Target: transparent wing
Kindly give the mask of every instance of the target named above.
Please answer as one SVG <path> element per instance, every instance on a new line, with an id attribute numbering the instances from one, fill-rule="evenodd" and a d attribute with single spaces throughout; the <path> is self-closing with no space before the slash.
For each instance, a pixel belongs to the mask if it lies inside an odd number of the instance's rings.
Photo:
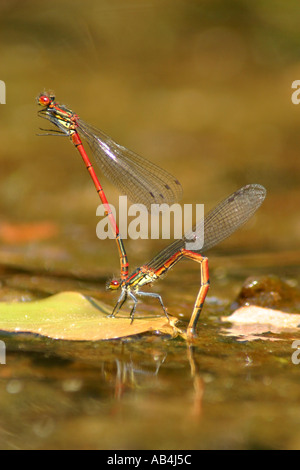
<path id="1" fill-rule="evenodd" d="M 127 195 L 132 202 L 144 204 L 149 209 L 152 204 L 159 204 L 166 203 L 170 205 L 180 200 L 182 196 L 182 187 L 177 179 L 164 170 L 133 152 L 115 142 L 101 131 L 78 119 L 78 131 L 81 135 L 88 143 L 102 172 L 118 189 L 122 194 Z"/>
<path id="2" fill-rule="evenodd" d="M 204 218 L 204 242 L 203 247 L 199 250 L 190 250 L 202 254 L 211 248 L 227 238 L 250 219 L 265 199 L 266 191 L 263 186 L 256 184 L 250 184 L 240 189 L 232 194 L 210 211 L 208 215 Z M 203 227 L 203 224 L 198 223 L 191 231 L 185 234 L 184 238 L 175 241 L 155 256 L 147 265 L 150 268 L 156 270 L 163 266 L 166 261 L 176 253 L 185 247 L 187 241 L 196 241 L 197 235 L 197 228 Z"/>

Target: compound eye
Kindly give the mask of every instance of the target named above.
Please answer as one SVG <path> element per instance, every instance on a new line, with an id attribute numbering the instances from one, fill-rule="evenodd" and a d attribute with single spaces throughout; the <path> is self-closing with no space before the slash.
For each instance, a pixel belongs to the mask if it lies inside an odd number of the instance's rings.
<path id="1" fill-rule="evenodd" d="M 109 289 L 115 290 L 119 288 L 120 286 L 120 285 L 119 281 L 115 280 L 112 280 L 109 285 Z"/>
<path id="2" fill-rule="evenodd" d="M 41 94 L 38 99 L 38 103 L 42 106 L 48 107 L 54 100 L 54 96 L 52 96 L 45 94 Z"/>

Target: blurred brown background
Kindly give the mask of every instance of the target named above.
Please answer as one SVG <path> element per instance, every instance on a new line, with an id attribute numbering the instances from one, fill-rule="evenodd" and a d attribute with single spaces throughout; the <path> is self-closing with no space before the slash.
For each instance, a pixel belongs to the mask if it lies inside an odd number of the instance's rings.
<path id="1" fill-rule="evenodd" d="M 300 278 L 299 222 L 300 107 L 291 103 L 292 81 L 300 79 L 300 0 L 64 0 L 0 0 L 0 77 L 7 85 L 7 104 L 0 106 L 0 301 L 25 301 L 43 298 L 64 291 L 79 291 L 113 306 L 118 294 L 104 291 L 107 277 L 119 274 L 119 262 L 114 241 L 99 241 L 96 236 L 98 198 L 80 157 L 66 137 L 38 137 L 39 128 L 50 126 L 37 116 L 36 96 L 43 90 L 53 90 L 59 102 L 69 105 L 81 118 L 180 178 L 184 191 L 183 203 L 205 203 L 207 209 L 246 183 L 260 183 L 268 189 L 267 199 L 247 226 L 208 254 L 212 285 L 199 324 L 199 337 L 195 347 L 187 349 L 184 342 L 154 335 L 122 341 L 87 342 L 57 341 L 38 336 L 0 335 L 7 343 L 7 365 L 1 368 L 1 400 L 0 449 L 99 449 L 300 448 L 299 369 L 291 361 L 293 333 L 266 334 L 263 341 L 238 341 L 225 335 L 219 319 L 230 312 L 246 278 L 251 275 L 254 295 L 266 292 L 266 299 L 290 302 L 289 311 L 299 313 L 299 294 L 290 295 Z M 163 282 L 156 282 L 154 290 L 160 293 L 169 312 L 181 320 L 189 320 L 199 286 L 199 264 L 183 261 Z M 125 241 L 132 269 L 148 261 L 166 241 Z M 158 302 L 139 302 L 137 314 L 161 313 Z M 289 281 L 289 290 L 278 282 L 258 283 L 257 275 L 274 274 Z M 103 184 L 110 201 L 115 204 L 119 195 L 105 180 Z"/>
<path id="2" fill-rule="evenodd" d="M 37 137 L 38 128 L 46 123 L 37 117 L 36 97 L 42 90 L 54 90 L 58 101 L 68 105 L 86 121 L 100 128 L 120 143 L 162 166 L 180 179 L 184 190 L 184 203 L 205 203 L 209 208 L 228 194 L 247 183 L 261 183 L 268 189 L 268 197 L 255 219 L 247 226 L 247 249 L 278 251 L 297 249 L 299 245 L 300 225 L 298 213 L 299 189 L 300 108 L 291 103 L 292 82 L 300 77 L 300 12 L 298 1 L 197 0 L 156 0 L 148 1 L 94 0 L 80 1 L 0 0 L 0 46 L 1 56 L 0 79 L 5 81 L 7 88 L 7 104 L 0 107 L 1 148 L 0 153 L 0 220 L 5 224 L 55 223 L 68 239 L 71 235 L 63 229 L 72 225 L 72 237 L 76 238 L 75 227 L 84 226 L 101 251 L 100 243 L 95 238 L 97 197 L 80 159 L 66 138 Z M 106 191 L 113 204 L 117 201 L 117 192 L 106 182 Z M 3 238 L 2 249 L 9 239 L 9 235 Z M 143 252 L 153 251 L 148 243 Z M 238 237 L 227 245 L 234 247 Z M 129 251 L 133 252 L 133 245 L 129 242 Z"/>

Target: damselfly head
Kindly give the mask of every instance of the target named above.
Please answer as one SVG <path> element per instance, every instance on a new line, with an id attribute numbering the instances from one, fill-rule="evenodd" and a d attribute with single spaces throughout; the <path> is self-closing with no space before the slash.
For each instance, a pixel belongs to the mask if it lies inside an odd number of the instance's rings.
<path id="1" fill-rule="evenodd" d="M 37 99 L 38 104 L 42 106 L 47 107 L 52 104 L 55 100 L 55 98 L 54 94 L 45 92 L 44 92 L 40 94 Z"/>
<path id="2" fill-rule="evenodd" d="M 52 130 L 46 132 L 48 133 L 42 135 L 65 135 L 70 136 L 76 127 L 78 126 L 77 121 L 77 115 L 73 113 L 70 109 L 63 105 L 61 105 L 55 101 L 55 95 L 50 92 L 43 92 L 37 97 L 37 103 L 43 108 L 38 111 L 39 116 L 52 122 L 56 126 L 61 129 L 54 134 Z"/>
<path id="3" fill-rule="evenodd" d="M 110 281 L 107 285 L 107 289 L 112 290 L 118 290 L 120 287 L 120 282 L 118 280 L 114 279 Z"/>

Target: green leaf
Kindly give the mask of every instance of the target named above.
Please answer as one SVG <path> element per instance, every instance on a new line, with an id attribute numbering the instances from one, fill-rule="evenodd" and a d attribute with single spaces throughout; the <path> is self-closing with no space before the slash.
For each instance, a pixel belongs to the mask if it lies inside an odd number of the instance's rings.
<path id="1" fill-rule="evenodd" d="M 168 323 L 166 316 L 146 316 L 142 317 L 137 315 L 132 324 L 128 313 L 119 313 L 114 319 L 108 316 L 111 312 L 111 308 L 105 304 L 83 295 L 75 292 L 63 292 L 44 299 L 30 302 L 0 302 L 0 330 L 8 332 L 28 332 L 56 339 L 66 340 L 87 341 L 114 339 L 139 334 L 144 332 L 155 331 L 174 336 L 181 332 L 174 326 L 178 319 L 171 317 Z"/>

